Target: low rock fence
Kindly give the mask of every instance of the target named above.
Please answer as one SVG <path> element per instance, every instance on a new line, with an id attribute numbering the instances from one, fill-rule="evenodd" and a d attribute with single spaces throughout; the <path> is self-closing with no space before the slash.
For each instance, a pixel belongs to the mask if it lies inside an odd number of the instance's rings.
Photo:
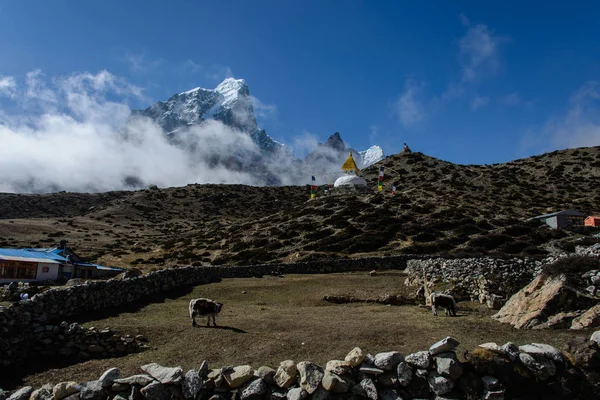
<path id="1" fill-rule="evenodd" d="M 39 344 L 38 331 L 41 326 L 59 325 L 61 321 L 84 314 L 122 306 L 154 295 L 185 286 L 205 284 L 216 282 L 223 278 L 250 277 L 267 275 L 273 273 L 327 273 L 353 271 L 367 271 L 375 269 L 404 269 L 406 265 L 406 256 L 395 257 L 374 257 L 354 259 L 336 259 L 313 262 L 307 262 L 288 264 L 269 264 L 245 266 L 191 266 L 159 270 L 142 276 L 125 279 L 113 279 L 105 281 L 95 281 L 64 288 L 53 288 L 6 308 L 0 306 L 0 367 L 7 367 L 16 363 L 24 362 L 32 351 L 32 347 Z"/>
<path id="2" fill-rule="evenodd" d="M 549 258 L 544 260 L 526 259 L 501 259 L 485 257 L 487 258 L 472 258 L 456 259 L 434 258 L 417 260 L 413 259 L 407 261 L 407 267 L 405 271 L 408 275 L 405 283 L 410 286 L 420 287 L 425 286 L 426 295 L 432 291 L 445 291 L 450 293 L 458 299 L 463 300 L 479 301 L 486 304 L 491 308 L 498 309 L 508 298 L 530 282 L 534 277 L 538 275 L 545 264 L 553 262 L 555 258 Z"/>
<path id="3" fill-rule="evenodd" d="M 58 325 L 38 325 L 32 330 L 36 340 L 32 345 L 32 351 L 40 357 L 52 357 L 71 358 L 82 361 L 92 358 L 101 358 L 121 356 L 141 351 L 148 348 L 147 339 L 142 335 L 123 335 L 108 328 L 99 330 L 93 327 L 86 328 L 77 323 L 62 322 Z"/>
<path id="4" fill-rule="evenodd" d="M 500 346 L 494 343 L 486 343 L 465 354 L 465 361 L 459 361 L 455 349 L 460 343 L 449 336 L 425 350 L 404 356 L 397 350 L 370 355 L 359 348 L 352 349 L 343 360 L 331 360 L 323 367 L 308 361 L 295 362 L 291 360 L 282 361 L 276 369 L 265 366 L 255 369 L 249 365 L 243 365 L 209 369 L 207 362 L 202 362 L 199 368 L 185 372 L 181 367 L 166 367 L 153 363 L 141 367 L 143 373 L 123 378 L 118 368 L 110 368 L 96 380 L 80 383 L 65 380 L 56 384 L 49 383 L 39 388 L 29 386 L 10 392 L 0 391 L 0 400 L 43 399 L 109 399 L 113 400 L 136 399 L 159 400 L 178 399 L 247 400 L 362 399 L 375 400 L 434 399 L 596 399 L 599 395 L 594 369 L 600 367 L 600 351 L 596 340 L 600 339 L 599 331 L 591 339 L 577 344 L 568 355 L 547 344 L 531 344 L 518 347 L 511 342 Z"/>

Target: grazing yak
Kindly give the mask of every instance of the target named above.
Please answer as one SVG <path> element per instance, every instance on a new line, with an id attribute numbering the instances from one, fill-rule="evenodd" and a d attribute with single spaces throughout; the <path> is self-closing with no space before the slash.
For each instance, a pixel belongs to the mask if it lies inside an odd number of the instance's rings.
<path id="1" fill-rule="evenodd" d="M 437 317 L 437 307 L 445 308 L 445 315 L 456 316 L 457 305 L 454 299 L 451 295 L 433 292 L 430 296 L 430 300 L 432 307 L 433 314 Z"/>
<path id="2" fill-rule="evenodd" d="M 216 327 L 215 315 L 220 312 L 223 305 L 212 300 L 204 298 L 199 298 L 197 299 L 192 299 L 189 304 L 189 314 L 192 321 L 192 326 L 196 326 L 195 317 L 201 315 L 206 315 L 208 319 L 207 320 L 207 326 L 210 326 L 210 320 L 212 316 L 213 324 Z"/>

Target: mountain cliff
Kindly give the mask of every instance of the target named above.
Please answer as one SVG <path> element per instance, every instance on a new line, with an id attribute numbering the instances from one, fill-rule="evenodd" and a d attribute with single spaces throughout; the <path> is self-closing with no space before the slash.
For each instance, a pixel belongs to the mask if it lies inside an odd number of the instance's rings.
<path id="1" fill-rule="evenodd" d="M 217 120 L 230 127 L 248 134 L 256 145 L 264 152 L 273 153 L 284 146 L 273 139 L 262 129 L 258 127 L 252 103 L 253 103 L 247 83 L 242 79 L 227 78 L 214 89 L 207 89 L 198 87 L 172 96 L 165 102 L 160 101 L 144 110 L 134 111 L 134 115 L 139 115 L 148 117 L 161 127 L 169 136 L 175 136 L 178 131 L 193 125 L 199 125 L 208 120 Z"/>

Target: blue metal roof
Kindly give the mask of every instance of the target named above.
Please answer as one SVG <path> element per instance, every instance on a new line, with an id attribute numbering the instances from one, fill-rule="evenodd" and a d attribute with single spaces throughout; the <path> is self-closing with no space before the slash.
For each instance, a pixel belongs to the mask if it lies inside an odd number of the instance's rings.
<path id="1" fill-rule="evenodd" d="M 108 267 L 96 264 L 92 264 L 99 270 L 103 270 L 118 271 L 124 271 L 124 269 L 120 268 L 112 267 Z"/>
<path id="2" fill-rule="evenodd" d="M 66 258 L 54 253 L 49 253 L 41 251 L 33 251 L 30 249 L 25 250 L 23 249 L 14 249 L 0 248 L 0 256 L 19 257 L 41 259 L 47 259 L 57 261 L 66 261 Z"/>

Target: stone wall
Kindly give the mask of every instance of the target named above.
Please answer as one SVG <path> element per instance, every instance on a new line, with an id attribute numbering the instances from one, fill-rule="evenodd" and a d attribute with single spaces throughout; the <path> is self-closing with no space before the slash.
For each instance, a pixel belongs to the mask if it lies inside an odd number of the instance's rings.
<path id="1" fill-rule="evenodd" d="M 426 286 L 428 290 L 439 290 L 449 292 L 459 300 L 467 300 L 485 302 L 491 308 L 498 308 L 508 298 L 530 282 L 540 271 L 544 265 L 554 260 L 549 258 L 545 260 L 523 259 L 471 258 L 459 259 L 432 258 L 418 260 L 414 259 L 408 260 L 406 271 L 408 275 L 405 283 L 410 286 Z"/>
<path id="2" fill-rule="evenodd" d="M 301 400 L 310 398 L 317 400 L 340 399 L 392 400 L 413 399 L 596 399 L 599 395 L 595 372 L 600 366 L 599 331 L 590 338 L 572 347 L 568 356 L 552 346 L 541 344 L 522 345 L 486 343 L 465 354 L 465 361 L 459 361 L 456 354 L 457 340 L 448 337 L 432 345 L 429 349 L 406 355 L 395 350 L 371 355 L 358 348 L 352 349 L 343 360 L 331 360 L 323 367 L 308 361 L 295 362 L 291 360 L 282 361 L 276 369 L 266 366 L 255 369 L 249 365 L 230 366 L 210 370 L 206 361 L 202 362 L 199 368 L 185 372 L 181 367 L 165 367 L 155 363 L 142 366 L 140 374 L 123 378 L 118 368 L 110 368 L 96 380 L 80 383 L 68 381 L 68 377 L 56 384 L 49 383 L 40 388 L 23 387 L 13 392 L 0 391 L 0 400 L 33 399 L 108 399 L 113 400 L 136 399 L 159 400 L 177 399 L 196 400 Z"/>
<path id="3" fill-rule="evenodd" d="M 121 306 L 183 286 L 206 284 L 218 281 L 223 278 L 262 276 L 277 271 L 285 273 L 327 273 L 351 271 L 366 271 L 374 269 L 404 269 L 406 265 L 406 257 L 388 257 L 352 259 L 335 259 L 316 262 L 308 262 L 288 264 L 270 264 L 246 266 L 211 266 L 185 267 L 159 270 L 143 276 L 126 279 L 115 279 L 91 282 L 66 288 L 54 288 L 34 296 L 29 300 L 18 302 L 7 308 L 0 307 L 0 367 L 6 367 L 14 363 L 22 362 L 27 358 L 34 346 L 39 345 L 39 330 L 41 326 L 58 326 L 63 320 L 87 313 Z M 48 332 L 56 329 L 51 327 Z"/>

